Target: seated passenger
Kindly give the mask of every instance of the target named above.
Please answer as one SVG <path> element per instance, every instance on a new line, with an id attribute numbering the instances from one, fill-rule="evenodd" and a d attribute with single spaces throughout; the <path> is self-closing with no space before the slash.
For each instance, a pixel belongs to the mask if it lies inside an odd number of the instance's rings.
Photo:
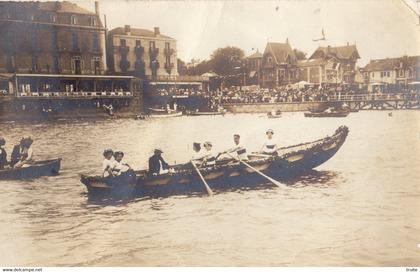
<path id="1" fill-rule="evenodd" d="M 201 165 L 203 161 L 204 157 L 204 155 L 201 151 L 201 144 L 197 142 L 194 142 L 193 145 L 193 152 L 191 160 L 193 162 L 196 164 Z"/>
<path id="2" fill-rule="evenodd" d="M 159 149 L 155 149 L 154 151 L 154 155 L 149 158 L 149 174 L 157 176 L 155 175 L 165 174 L 169 172 L 169 166 L 164 160 L 161 156 L 161 155 L 163 152 Z"/>
<path id="3" fill-rule="evenodd" d="M 116 151 L 113 155 L 114 155 L 114 162 L 112 168 L 113 177 L 114 176 L 120 176 L 120 175 L 125 173 L 131 169 L 131 168 L 129 165 L 122 161 L 123 157 L 124 157 L 124 153 L 120 151 Z"/>
<path id="4" fill-rule="evenodd" d="M 212 166 L 216 164 L 216 159 L 218 156 L 217 154 L 216 157 L 214 153 L 212 150 L 212 143 L 208 141 L 207 141 L 202 145 L 206 148 L 203 151 L 204 158 L 203 163 L 203 165 L 210 166 Z"/>
<path id="5" fill-rule="evenodd" d="M 3 146 L 7 143 L 3 137 L 0 137 L 0 170 L 3 170 L 7 164 L 7 153 Z"/>
<path id="6" fill-rule="evenodd" d="M 11 165 L 15 168 L 23 167 L 24 166 L 33 163 L 33 152 L 32 145 L 33 141 L 31 137 L 21 138 L 20 144 L 16 145 L 15 146 L 12 152 Z"/>
<path id="7" fill-rule="evenodd" d="M 277 155 L 277 145 L 274 139 L 273 138 L 274 132 L 272 129 L 268 129 L 266 132 L 267 138 L 261 149 L 261 153 L 267 155 L 273 155 L 273 156 Z"/>
<path id="8" fill-rule="evenodd" d="M 114 176 L 113 171 L 114 164 L 113 157 L 114 151 L 113 153 L 112 149 L 106 149 L 105 151 L 104 149 L 103 155 L 104 159 L 102 165 L 102 177 L 104 177 L 105 178 Z"/>

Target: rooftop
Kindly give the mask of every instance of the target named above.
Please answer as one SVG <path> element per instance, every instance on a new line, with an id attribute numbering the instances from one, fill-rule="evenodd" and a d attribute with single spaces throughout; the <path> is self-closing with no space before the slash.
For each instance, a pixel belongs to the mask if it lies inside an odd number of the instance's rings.
<path id="1" fill-rule="evenodd" d="M 45 2 L 33 1 L 0 1 L 0 9 L 12 8 L 17 9 L 30 9 L 37 10 L 54 12 L 63 13 L 81 14 L 90 15 L 95 15 L 95 13 L 85 9 L 73 3 L 66 1 L 49 1 Z"/>
<path id="2" fill-rule="evenodd" d="M 420 56 L 402 56 L 404 57 L 394 58 L 379 59 L 371 60 L 363 69 L 366 71 L 383 71 L 396 69 L 401 68 L 406 68 L 410 66 L 418 66 L 420 63 Z"/>
<path id="3" fill-rule="evenodd" d="M 339 59 L 350 59 L 354 54 L 356 58 L 360 58 L 356 45 L 348 45 L 344 46 L 336 46 L 318 47 L 315 51 L 310 58 L 316 58 L 320 57 L 320 53 L 321 53 L 325 56 L 329 56 L 327 55 L 333 56 Z"/>
<path id="4" fill-rule="evenodd" d="M 263 54 L 259 52 L 258 48 L 257 51 L 246 58 L 250 59 L 257 58 L 262 58 L 263 56 Z"/>
<path id="5" fill-rule="evenodd" d="M 155 28 L 155 30 L 154 31 L 145 29 L 138 28 L 134 28 L 129 26 L 124 26 L 126 27 L 118 27 L 111 30 L 109 32 L 110 35 L 128 35 L 142 37 L 159 37 L 169 39 L 174 39 L 174 38 L 164 35 L 160 33 L 159 28 Z"/>

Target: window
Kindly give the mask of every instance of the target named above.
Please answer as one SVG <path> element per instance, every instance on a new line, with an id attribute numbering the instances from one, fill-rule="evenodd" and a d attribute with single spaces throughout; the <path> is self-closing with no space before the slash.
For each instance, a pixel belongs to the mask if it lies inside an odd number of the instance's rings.
<path id="1" fill-rule="evenodd" d="M 126 45 L 126 40 L 124 39 L 120 39 L 120 45 L 121 47 L 125 47 Z"/>
<path id="2" fill-rule="evenodd" d="M 387 73 L 387 77 L 390 77 L 390 72 L 389 71 L 385 72 Z"/>
<path id="3" fill-rule="evenodd" d="M 371 77 L 374 78 L 374 72 L 371 72 Z"/>
<path id="4" fill-rule="evenodd" d="M 53 66 L 53 71 L 54 73 L 58 73 L 59 71 L 59 58 L 58 56 L 54 56 L 53 59 L 53 63 L 52 68 Z"/>
<path id="5" fill-rule="evenodd" d="M 71 24 L 76 25 L 77 23 L 77 19 L 76 15 L 72 15 L 71 18 Z"/>
<path id="6" fill-rule="evenodd" d="M 136 47 L 141 47 L 141 41 L 140 40 L 136 40 Z"/>
<path id="7" fill-rule="evenodd" d="M 92 62 L 93 62 L 94 74 L 100 74 L 100 57 L 93 57 Z"/>
<path id="8" fill-rule="evenodd" d="M 155 47 L 155 42 L 154 41 L 150 41 L 149 45 L 151 46 L 149 47 L 154 49 Z"/>
<path id="9" fill-rule="evenodd" d="M 90 17 L 89 22 L 90 20 L 90 26 L 96 26 L 97 25 L 96 20 L 96 18 L 94 17 Z"/>
<path id="10" fill-rule="evenodd" d="M 95 51 L 99 51 L 99 42 L 98 35 L 97 33 L 93 33 L 93 50 Z"/>
<path id="11" fill-rule="evenodd" d="M 402 70 L 399 70 L 399 77 L 403 77 L 404 75 L 404 70 L 400 69 Z"/>
<path id="12" fill-rule="evenodd" d="M 33 50 L 37 50 L 38 48 L 38 37 L 37 32 L 31 32 L 31 45 Z"/>
<path id="13" fill-rule="evenodd" d="M 72 33 L 72 48 L 73 50 L 77 50 L 79 49 L 78 34 L 76 33 Z"/>
<path id="14" fill-rule="evenodd" d="M 58 49 L 58 41 L 57 32 L 52 32 L 51 35 L 52 48 L 54 49 Z"/>
<path id="15" fill-rule="evenodd" d="M 57 19 L 56 15 L 52 14 L 50 16 L 50 22 L 52 23 L 56 23 Z"/>
<path id="16" fill-rule="evenodd" d="M 37 56 L 32 56 L 32 72 L 37 72 L 38 70 L 38 60 Z"/>
<path id="17" fill-rule="evenodd" d="M 268 57 L 268 63 L 271 64 L 272 62 L 272 58 L 270 57 Z"/>

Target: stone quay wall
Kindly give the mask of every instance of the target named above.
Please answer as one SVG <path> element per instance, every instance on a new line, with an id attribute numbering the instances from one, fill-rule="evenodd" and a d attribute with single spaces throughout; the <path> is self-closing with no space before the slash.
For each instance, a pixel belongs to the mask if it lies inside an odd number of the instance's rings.
<path id="1" fill-rule="evenodd" d="M 309 111 L 313 111 L 327 106 L 327 101 L 323 102 L 292 102 L 270 103 L 241 103 L 223 104 L 223 107 L 228 111 L 234 113 L 265 113 L 269 112 L 273 110 L 279 110 L 283 112 L 290 112 Z"/>

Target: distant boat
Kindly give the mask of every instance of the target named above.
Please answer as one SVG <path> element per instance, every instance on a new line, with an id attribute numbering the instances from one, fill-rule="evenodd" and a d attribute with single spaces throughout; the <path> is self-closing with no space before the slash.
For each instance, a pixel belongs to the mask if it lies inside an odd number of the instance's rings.
<path id="1" fill-rule="evenodd" d="M 154 118 L 162 118 L 177 117 L 182 116 L 182 112 L 176 111 L 173 112 L 161 114 L 151 114 L 147 117 Z"/>
<path id="2" fill-rule="evenodd" d="M 350 112 L 348 111 L 338 111 L 336 112 L 308 112 L 304 113 L 304 116 L 307 117 L 346 117 L 348 116 Z"/>
<path id="3" fill-rule="evenodd" d="M 192 116 L 207 116 L 224 115 L 226 112 L 226 110 L 222 110 L 224 111 L 206 111 L 208 112 L 202 111 L 187 111 L 186 114 Z"/>
<path id="4" fill-rule="evenodd" d="M 182 112 L 174 110 L 168 109 L 163 109 L 149 108 L 148 107 L 149 113 L 148 117 L 153 118 L 165 118 L 182 116 Z"/>
<path id="5" fill-rule="evenodd" d="M 267 117 L 270 118 L 280 118 L 282 114 L 280 110 L 276 110 L 278 111 L 269 112 L 267 113 Z"/>
<path id="6" fill-rule="evenodd" d="M 37 178 L 43 176 L 49 176 L 58 175 L 61 165 L 61 158 L 56 159 L 52 160 L 39 161 L 27 166 L 18 168 L 12 168 L 0 170 L 0 180 L 19 180 L 32 179 Z"/>

